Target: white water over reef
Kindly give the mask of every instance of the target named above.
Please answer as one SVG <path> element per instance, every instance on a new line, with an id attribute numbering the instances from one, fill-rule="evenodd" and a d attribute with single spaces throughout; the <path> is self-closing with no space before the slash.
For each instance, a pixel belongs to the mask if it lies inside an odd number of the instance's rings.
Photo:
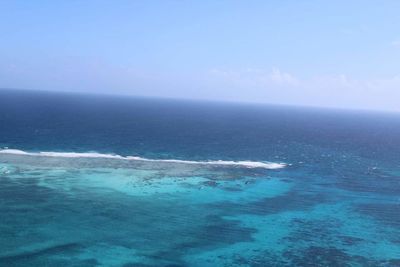
<path id="1" fill-rule="evenodd" d="M 251 161 L 246 160 L 244 161 L 229 161 L 221 160 L 199 161 L 184 160 L 172 159 L 151 159 L 134 156 L 123 156 L 115 154 L 107 154 L 92 152 L 81 153 L 73 152 L 27 152 L 22 150 L 14 149 L 0 149 L 0 154 L 8 154 L 30 156 L 54 157 L 69 158 L 99 158 L 116 159 L 125 160 L 140 161 L 153 162 L 176 163 L 182 164 L 203 165 L 228 166 L 236 166 L 248 168 L 254 168 L 277 169 L 283 168 L 287 165 L 284 163 L 267 162 Z"/>

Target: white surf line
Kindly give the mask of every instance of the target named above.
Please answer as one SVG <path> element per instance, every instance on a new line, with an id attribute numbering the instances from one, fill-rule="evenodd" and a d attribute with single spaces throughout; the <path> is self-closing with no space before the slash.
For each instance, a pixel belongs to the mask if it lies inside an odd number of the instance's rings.
<path id="1" fill-rule="evenodd" d="M 249 161 L 226 161 L 222 160 L 200 161 L 183 160 L 173 159 L 149 159 L 140 157 L 132 156 L 128 156 L 126 157 L 118 155 L 112 154 L 106 154 L 91 152 L 84 153 L 68 152 L 28 152 L 16 149 L 7 149 L 9 148 L 0 150 L 0 154 L 10 154 L 14 155 L 35 156 L 50 157 L 73 158 L 99 158 L 112 159 L 129 160 L 136 161 L 155 162 L 176 163 L 180 164 L 203 165 L 226 166 L 239 166 L 249 168 L 254 168 L 277 169 L 283 168 L 287 165 L 284 163 L 267 162 Z"/>

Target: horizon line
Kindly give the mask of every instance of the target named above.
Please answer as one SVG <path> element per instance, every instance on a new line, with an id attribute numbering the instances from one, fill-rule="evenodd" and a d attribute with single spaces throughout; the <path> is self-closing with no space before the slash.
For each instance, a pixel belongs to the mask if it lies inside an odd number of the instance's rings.
<path id="1" fill-rule="evenodd" d="M 142 98 L 149 99 L 172 100 L 182 101 L 205 102 L 231 104 L 244 105 L 251 106 L 249 105 L 264 106 L 277 107 L 319 109 L 327 110 L 344 112 L 349 111 L 367 113 L 374 113 L 393 114 L 400 115 L 400 110 L 378 109 L 357 108 L 343 107 L 326 106 L 312 105 L 290 104 L 284 103 L 275 103 L 259 101 L 249 101 L 231 100 L 221 99 L 199 98 L 176 97 L 172 97 L 151 95 L 138 95 L 127 93 L 119 92 L 115 93 L 105 92 L 98 92 L 75 90 L 58 90 L 38 89 L 16 88 L 4 87 L 0 87 L 0 91 L 6 90 L 11 91 L 16 91 L 39 92 L 45 93 L 64 94 L 71 94 L 93 96 L 104 96 L 119 97 Z"/>

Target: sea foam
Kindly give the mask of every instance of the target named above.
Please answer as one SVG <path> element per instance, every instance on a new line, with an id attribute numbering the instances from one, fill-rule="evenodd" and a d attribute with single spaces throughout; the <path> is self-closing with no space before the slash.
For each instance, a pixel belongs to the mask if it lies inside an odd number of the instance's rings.
<path id="1" fill-rule="evenodd" d="M 93 152 L 80 153 L 74 152 L 28 152 L 16 149 L 0 149 L 0 154 L 10 154 L 15 155 L 34 156 L 49 157 L 72 158 L 95 158 L 114 159 L 135 161 L 156 162 L 197 165 L 227 166 L 236 166 L 248 168 L 254 168 L 277 169 L 283 168 L 287 165 L 284 163 L 267 162 L 251 161 L 229 161 L 221 160 L 199 161 L 184 160 L 172 159 L 151 159 L 134 156 L 123 156 L 115 154 L 105 154 Z"/>

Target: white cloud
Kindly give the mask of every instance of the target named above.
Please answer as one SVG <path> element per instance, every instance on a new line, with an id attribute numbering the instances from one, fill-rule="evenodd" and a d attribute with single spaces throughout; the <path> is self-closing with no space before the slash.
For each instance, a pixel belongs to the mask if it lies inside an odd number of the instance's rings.
<path id="1" fill-rule="evenodd" d="M 277 68 L 273 68 L 272 72 L 268 75 L 269 80 L 281 85 L 283 84 L 292 85 L 296 85 L 298 84 L 298 80 L 293 76 L 288 73 L 283 72 L 281 71 Z"/>
<path id="2" fill-rule="evenodd" d="M 214 84 L 218 84 L 220 88 L 230 88 L 230 95 L 238 100 L 303 105 L 325 106 L 347 108 L 394 110 L 400 111 L 400 75 L 383 79 L 355 79 L 344 74 L 315 76 L 307 79 L 302 79 L 276 68 L 271 70 L 253 69 L 247 69 L 240 71 L 215 70 L 212 74 Z"/>
<path id="3" fill-rule="evenodd" d="M 255 68 L 249 68 L 241 70 L 230 70 L 214 69 L 210 72 L 213 77 L 217 79 L 223 79 L 229 83 L 246 85 L 255 86 L 289 86 L 287 85 L 294 86 L 298 85 L 298 81 L 295 77 L 288 73 L 284 72 L 277 68 L 273 68 L 272 70 L 259 69 Z"/>

